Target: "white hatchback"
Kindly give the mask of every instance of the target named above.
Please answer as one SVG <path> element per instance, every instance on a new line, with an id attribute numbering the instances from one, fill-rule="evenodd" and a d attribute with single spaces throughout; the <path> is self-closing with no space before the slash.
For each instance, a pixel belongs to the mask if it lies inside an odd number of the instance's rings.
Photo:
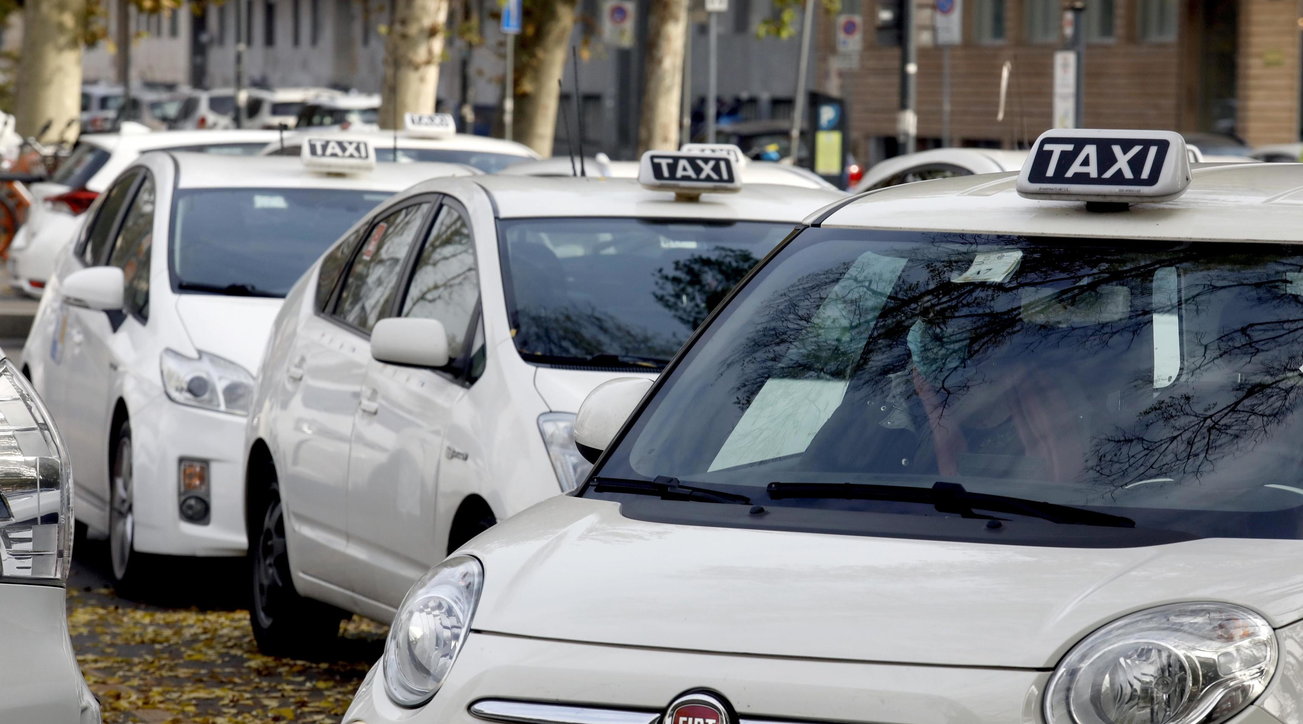
<path id="1" fill-rule="evenodd" d="M 1017 174 L 982 175 L 907 184 L 862 195 L 820 212 L 769 256 L 681 351 L 658 381 L 613 379 L 586 398 L 575 422 L 575 440 L 599 460 L 577 494 L 548 500 L 472 540 L 413 586 L 393 622 L 383 656 L 361 686 L 343 724 L 502 722 L 585 724 L 824 722 L 916 724 L 1298 724 L 1303 702 L 1303 256 L 1297 223 L 1303 165 L 1238 165 L 1190 169 L 1176 133 L 1077 130 L 1047 132 Z"/>
<path id="2" fill-rule="evenodd" d="M 281 652 L 321 645 L 333 638 L 343 611 L 389 621 L 408 587 L 444 555 L 495 523 L 549 497 L 572 490 L 589 468 L 575 447 L 570 430 L 580 401 L 596 384 L 625 374 L 653 378 L 715 304 L 809 212 L 844 196 L 839 192 L 759 184 L 716 194 L 663 182 L 651 190 L 632 180 L 485 176 L 472 179 L 438 179 L 416 186 L 377 210 L 336 244 L 295 286 L 274 326 L 248 419 L 246 513 L 250 535 L 254 632 L 263 651 Z M 695 162 L 726 163 L 725 158 L 682 155 Z"/>
<path id="3" fill-rule="evenodd" d="M 246 551 L 241 444 L 257 368 L 273 320 L 289 287 L 337 236 L 393 193 L 428 177 L 477 173 L 464 166 L 425 164 L 348 169 L 354 159 L 318 158 L 309 165 L 296 159 L 234 158 L 202 154 L 153 153 L 142 157 L 122 174 L 92 208 L 82 236 L 66 250 L 36 316 L 24 350 L 24 368 L 62 426 L 77 470 L 77 519 L 94 536 L 109 536 L 113 576 L 123 584 L 141 576 L 137 555 L 240 556 Z"/>

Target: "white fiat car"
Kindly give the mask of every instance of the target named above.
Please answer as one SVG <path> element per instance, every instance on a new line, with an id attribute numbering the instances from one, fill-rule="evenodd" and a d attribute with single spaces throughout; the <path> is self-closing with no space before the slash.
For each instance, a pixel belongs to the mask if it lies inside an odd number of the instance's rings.
<path id="1" fill-rule="evenodd" d="M 0 351 L 0 580 L 0 623 L 6 642 L 0 657 L 0 721 L 100 724 L 100 706 L 82 677 L 70 641 L 66 615 L 66 583 L 72 558 L 72 472 L 67 453 L 55 424 L 33 387 Z"/>
<path id="2" fill-rule="evenodd" d="M 377 171 L 366 143 L 341 147 L 323 141 L 320 155 L 299 159 L 232 158 L 198 154 L 149 153 L 124 172 L 93 207 L 82 236 L 67 249 L 37 313 L 23 353 L 24 369 L 61 425 L 76 469 L 78 522 L 93 536 L 109 536 L 113 576 L 122 584 L 143 575 L 135 555 L 240 556 L 246 551 L 241 442 L 257 369 L 274 316 L 291 285 L 336 237 L 390 195 L 430 176 L 476 174 L 464 166 L 416 164 Z"/>
<path id="3" fill-rule="evenodd" d="M 358 691 L 344 723 L 525 722 L 540 724 L 823 722 L 917 724 L 1299 724 L 1303 703 L 1303 254 L 1297 221 L 1303 198 L 1303 167 L 1263 164 L 1189 169 L 1178 133 L 1055 131 L 1042 136 L 1019 175 L 971 176 L 892 187 L 825 209 L 773 253 L 696 333 L 654 385 L 643 378 L 608 381 L 585 399 L 574 427 L 577 443 L 601 459 L 575 495 L 553 498 L 472 540 L 413 586 L 394 620 L 384 654 Z"/>
<path id="4" fill-rule="evenodd" d="M 632 373 L 651 380 L 726 292 L 809 212 L 843 197 L 843 193 L 765 185 L 739 186 L 728 158 L 707 155 L 666 154 L 690 172 L 705 164 L 721 182 L 645 175 L 644 180 L 546 179 L 500 176 L 433 180 L 410 189 L 377 210 L 340 240 L 295 286 L 275 324 L 250 408 L 245 513 L 251 538 L 252 628 L 263 651 L 288 652 L 331 640 L 345 611 L 388 622 L 409 586 L 433 564 L 479 532 L 535 503 L 574 488 L 589 466 L 576 449 L 570 430 L 579 402 L 600 382 Z"/>

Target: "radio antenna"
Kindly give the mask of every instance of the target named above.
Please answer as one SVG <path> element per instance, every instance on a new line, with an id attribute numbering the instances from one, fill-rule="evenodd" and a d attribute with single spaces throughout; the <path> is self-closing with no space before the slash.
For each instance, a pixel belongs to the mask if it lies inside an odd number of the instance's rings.
<path id="1" fill-rule="evenodd" d="M 584 134 L 583 117 L 580 101 L 580 83 L 577 47 L 572 44 L 573 81 L 575 111 L 576 115 L 577 137 L 576 142 L 578 146 L 580 170 L 580 175 L 586 177 L 586 172 L 583 145 Z"/>
<path id="2" fill-rule="evenodd" d="M 578 176 L 572 139 L 572 135 L 565 103 L 559 103 L 562 116 L 562 122 L 565 134 L 572 172 L 572 176 Z M 563 90 L 563 83 L 561 79 L 558 80 L 559 91 Z"/>

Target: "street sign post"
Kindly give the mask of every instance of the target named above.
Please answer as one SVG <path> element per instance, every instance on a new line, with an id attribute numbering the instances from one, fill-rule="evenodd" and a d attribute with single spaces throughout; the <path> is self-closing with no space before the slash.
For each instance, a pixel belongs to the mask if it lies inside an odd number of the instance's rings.
<path id="1" fill-rule="evenodd" d="M 950 65 L 950 47 L 962 43 L 962 0 L 936 0 L 933 16 L 934 41 L 942 50 L 942 146 L 951 146 L 950 120 L 951 102 Z"/>
<path id="2" fill-rule="evenodd" d="M 717 131 L 718 75 L 718 49 L 717 45 L 718 25 L 718 16 L 728 10 L 728 0 L 705 0 L 704 7 L 708 14 L 708 83 L 706 109 L 706 133 L 707 143 L 715 143 Z"/>
<path id="3" fill-rule="evenodd" d="M 863 47 L 863 17 L 859 14 L 842 14 L 837 16 L 836 23 L 836 45 L 838 53 L 849 54 L 857 54 L 861 52 Z"/>
<path id="4" fill-rule="evenodd" d="M 502 10 L 501 25 L 501 32 L 508 35 L 515 35 L 521 33 L 522 0 L 505 0 Z"/>
<path id="5" fill-rule="evenodd" d="M 502 10 L 502 15 L 500 29 L 506 36 L 506 55 L 503 100 L 503 116 L 505 137 L 508 141 L 513 139 L 514 109 L 514 49 L 516 36 L 521 33 L 522 0 L 505 0 Z"/>
<path id="6" fill-rule="evenodd" d="M 617 48 L 633 48 L 635 37 L 636 9 L 634 3 L 629 0 L 606 0 L 603 6 L 602 23 L 602 35 L 605 42 Z"/>
<path id="7" fill-rule="evenodd" d="M 1059 50 L 1054 53 L 1052 112 L 1053 128 L 1076 128 L 1077 57 L 1075 50 Z"/>

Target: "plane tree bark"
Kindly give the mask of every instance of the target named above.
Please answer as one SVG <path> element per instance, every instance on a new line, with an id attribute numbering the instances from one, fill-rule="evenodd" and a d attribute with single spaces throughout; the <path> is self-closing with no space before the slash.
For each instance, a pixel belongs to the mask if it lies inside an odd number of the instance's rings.
<path id="1" fill-rule="evenodd" d="M 50 122 L 47 140 L 60 132 L 72 121 L 74 130 L 80 118 L 80 90 L 82 79 L 82 47 L 88 0 L 28 0 L 23 7 L 23 44 L 18 66 L 15 115 L 17 132 L 24 136 L 36 134 L 46 122 Z"/>
<path id="2" fill-rule="evenodd" d="M 399 128 L 403 125 L 403 113 L 433 113 L 436 105 L 440 63 L 444 52 L 449 4 L 449 0 L 395 0 L 386 42 L 384 76 L 379 122 L 384 128 Z"/>
<path id="3" fill-rule="evenodd" d="M 688 9 L 688 0 L 651 0 L 644 72 L 644 93 L 638 135 L 638 154 L 651 150 L 673 150 L 679 146 L 683 71 Z"/>

